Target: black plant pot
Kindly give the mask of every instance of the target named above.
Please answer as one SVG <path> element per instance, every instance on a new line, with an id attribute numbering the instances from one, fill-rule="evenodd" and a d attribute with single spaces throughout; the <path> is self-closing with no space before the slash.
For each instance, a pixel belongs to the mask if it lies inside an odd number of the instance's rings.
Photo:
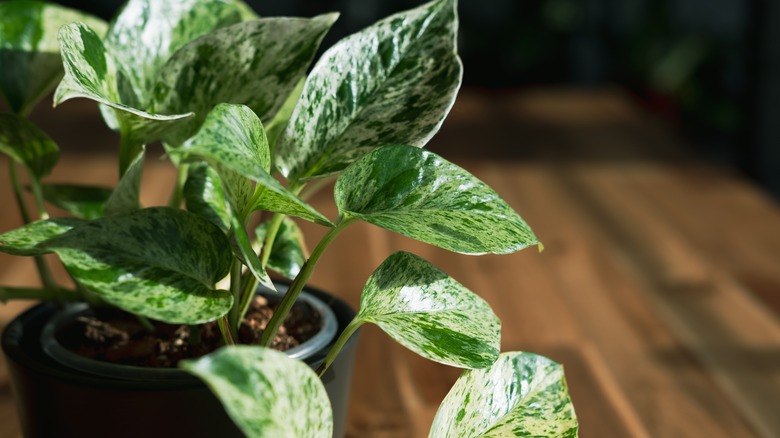
<path id="1" fill-rule="evenodd" d="M 2 347 L 6 357 L 23 432 L 26 437 L 220 437 L 243 436 L 210 390 L 198 379 L 178 370 L 166 370 L 176 373 L 175 378 L 165 380 L 136 378 L 132 376 L 112 377 L 99 375 L 59 363 L 43 351 L 40 338 L 45 325 L 58 311 L 51 303 L 45 303 L 34 307 L 15 318 L 6 328 L 2 336 Z M 349 392 L 357 338 L 353 336 L 323 378 L 334 412 L 334 437 L 344 436 Z M 355 311 L 343 301 L 317 289 L 307 287 L 306 291 L 323 301 L 335 312 L 338 324 L 337 337 L 355 315 Z M 332 342 L 303 361 L 316 369 L 330 348 Z"/>

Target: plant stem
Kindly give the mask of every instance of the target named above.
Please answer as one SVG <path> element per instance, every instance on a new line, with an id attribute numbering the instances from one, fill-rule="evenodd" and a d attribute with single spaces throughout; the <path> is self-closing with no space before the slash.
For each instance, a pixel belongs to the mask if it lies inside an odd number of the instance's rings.
<path id="1" fill-rule="evenodd" d="M 320 378 L 333 362 L 347 342 L 359 327 L 363 325 L 364 321 L 354 318 L 349 324 L 342 333 L 328 353 L 320 366 L 316 372 Z"/>
<path id="2" fill-rule="evenodd" d="M 28 224 L 32 221 L 23 197 L 23 190 L 20 181 L 16 163 L 11 160 L 9 163 L 13 190 L 18 207 L 23 220 L 24 224 Z M 56 291 L 58 287 L 45 260 L 42 256 L 35 256 L 34 260 L 42 285 Z M 43 209 L 43 201 L 40 192 L 40 185 L 32 177 L 34 190 L 41 214 L 42 219 L 49 218 Z"/>
<path id="3" fill-rule="evenodd" d="M 267 347 L 270 346 L 285 318 L 291 309 L 301 291 L 313 272 L 319 258 L 332 241 L 354 220 L 350 219 L 344 219 L 340 217 L 335 227 L 329 230 L 315 248 L 309 258 L 304 264 L 301 270 L 290 286 L 280 304 L 264 331 L 261 340 L 261 344 Z"/>
<path id="4" fill-rule="evenodd" d="M 239 307 L 242 299 L 241 294 L 242 290 L 241 283 L 241 262 L 234 255 L 231 270 L 231 292 L 234 298 L 234 303 L 228 315 L 228 321 L 231 332 L 233 331 L 238 332 L 240 322 L 239 315 Z"/>
<path id="5" fill-rule="evenodd" d="M 227 345 L 235 345 L 236 343 L 230 331 L 228 319 L 225 315 L 222 318 L 218 319 L 218 325 L 223 338 L 224 343 Z"/>
<path id="6" fill-rule="evenodd" d="M 169 206 L 177 208 L 181 206 L 183 198 L 183 189 L 187 179 L 188 171 L 188 165 L 183 163 L 178 166 L 177 171 L 177 179 L 176 184 L 169 200 Z"/>
<path id="7" fill-rule="evenodd" d="M 0 302 L 11 300 L 20 299 L 47 300 L 53 300 L 57 299 L 68 300 L 79 300 L 80 298 L 78 294 L 71 290 L 60 288 L 50 288 L 46 287 L 40 288 L 12 287 L 0 287 Z"/>
<path id="8" fill-rule="evenodd" d="M 39 214 L 39 218 L 43 220 L 48 219 L 49 215 L 45 207 L 45 203 L 40 182 L 35 178 L 31 178 L 31 186 L 34 197 Z"/>

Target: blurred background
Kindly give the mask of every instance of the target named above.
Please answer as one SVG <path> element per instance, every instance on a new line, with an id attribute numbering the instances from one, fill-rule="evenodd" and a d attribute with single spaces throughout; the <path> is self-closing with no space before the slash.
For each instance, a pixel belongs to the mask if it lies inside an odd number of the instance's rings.
<path id="1" fill-rule="evenodd" d="M 764 0 L 461 0 L 459 6 L 461 20 L 460 49 L 466 67 L 465 86 L 500 90 L 562 85 L 578 87 L 617 86 L 643 107 L 664 119 L 684 137 L 697 156 L 737 169 L 759 183 L 776 196 L 780 196 L 780 125 L 780 109 L 772 104 L 780 95 L 780 3 Z M 389 14 L 420 4 L 415 0 L 366 0 L 276 1 L 248 0 L 249 4 L 261 15 L 310 16 L 329 11 L 341 11 L 341 17 L 323 43 L 323 48 Z M 58 2 L 110 19 L 121 4 L 122 0 L 62 0 Z"/>

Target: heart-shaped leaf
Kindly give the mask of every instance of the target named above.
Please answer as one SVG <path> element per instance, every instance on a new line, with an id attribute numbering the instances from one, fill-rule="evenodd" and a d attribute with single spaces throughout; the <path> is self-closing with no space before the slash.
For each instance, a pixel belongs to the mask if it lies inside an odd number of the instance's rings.
<path id="1" fill-rule="evenodd" d="M 198 216 L 181 210 L 165 207 L 156 207 L 134 211 L 128 214 L 103 218 L 88 222 L 40 245 L 45 249 L 57 253 L 65 266 L 76 280 L 109 302 L 130 312 L 170 323 L 196 324 L 216 319 L 227 313 L 233 302 L 232 296 L 228 291 L 214 290 L 214 284 L 228 273 L 232 257 L 229 241 L 218 227 Z"/>
<path id="2" fill-rule="evenodd" d="M 394 145 L 383 147 L 367 155 L 347 168 L 337 181 L 335 187 L 335 197 L 340 213 L 346 217 L 355 217 L 415 239 L 453 251 L 468 254 L 507 253 L 540 243 L 521 217 L 487 185 L 463 169 L 430 152 L 412 146 Z"/>
<path id="3" fill-rule="evenodd" d="M 205 218 L 221 228 L 225 233 L 230 227 L 230 220 L 226 202 L 223 193 L 222 181 L 214 169 L 204 163 L 194 163 L 189 166 L 186 182 L 183 189 L 183 194 L 186 204 L 187 210 Z"/>
<path id="4" fill-rule="evenodd" d="M 578 424 L 575 412 L 569 396 L 562 366 L 544 357 L 529 353 L 511 352 L 502 354 L 492 367 L 485 369 L 464 371 L 442 403 L 435 417 L 429 436 L 435 438 L 485 437 L 534 437 L 577 438 Z"/>
<path id="5" fill-rule="evenodd" d="M 235 346 L 226 347 L 195 361 L 182 361 L 180 367 L 204 380 L 219 399 L 232 419 L 248 437 L 293 437 L 330 438 L 333 432 L 332 413 L 329 398 L 321 381 L 309 366 L 300 361 L 289 358 L 284 353 L 260 347 Z"/>
<path id="6" fill-rule="evenodd" d="M 237 24 L 214 31 L 195 40 L 180 49 L 160 71 L 154 93 L 152 111 L 156 113 L 172 114 L 194 112 L 196 116 L 168 133 L 164 139 L 170 144 L 178 145 L 195 134 L 214 105 L 222 102 L 248 105 L 264 123 L 270 122 L 304 74 L 323 37 L 337 17 L 337 14 L 327 14 L 310 19 L 285 17 L 265 18 Z"/>
<path id="7" fill-rule="evenodd" d="M 39 246 L 41 243 L 58 236 L 84 223 L 84 221 L 76 218 L 57 218 L 55 219 L 49 219 L 33 222 L 0 235 L 0 252 L 6 253 L 19 256 L 37 256 L 52 252 Z"/>
<path id="8" fill-rule="evenodd" d="M 140 208 L 139 200 L 141 180 L 144 165 L 145 151 L 143 147 L 133 160 L 126 171 L 121 177 L 117 185 L 107 201 L 105 205 L 105 215 L 114 215 L 126 213 Z"/>
<path id="9" fill-rule="evenodd" d="M 101 20 L 81 12 L 54 4 L 34 1 L 12 1 L 0 3 L 0 71 L 0 95 L 4 95 L 12 110 L 19 114 L 25 114 L 44 96 L 50 92 L 61 78 L 63 73 L 57 34 L 61 26 L 77 21 L 86 23 L 101 34 L 105 32 L 107 25 Z"/>
<path id="10" fill-rule="evenodd" d="M 235 206 L 240 209 L 252 211 L 258 209 L 262 209 L 300 217 L 326 225 L 332 225 L 330 221 L 316 210 L 283 187 L 270 173 L 270 152 L 262 123 L 252 110 L 244 105 L 219 104 L 209 114 L 198 133 L 173 152 L 203 159 L 213 166 L 223 179 L 223 183 L 227 192 L 231 192 L 236 184 L 230 184 L 225 180 L 226 173 L 221 171 L 222 167 L 254 181 L 259 185 L 254 203 L 246 208 L 240 204 Z"/>
<path id="11" fill-rule="evenodd" d="M 356 320 L 375 324 L 401 344 L 424 357 L 437 362 L 465 368 L 483 368 L 493 363 L 499 355 L 500 343 L 500 321 L 485 301 L 425 260 L 407 252 L 397 252 L 389 257 L 371 276 L 363 289 L 359 311 Z"/>
<path id="12" fill-rule="evenodd" d="M 247 8 L 242 2 L 234 0 L 182 0 L 176 1 L 130 0 L 111 24 L 105 39 L 105 46 L 115 60 L 121 61 L 118 79 L 119 103 L 141 109 L 148 108 L 155 83 L 160 70 L 174 53 L 189 42 L 216 29 L 240 22 L 244 17 Z"/>
<path id="13" fill-rule="evenodd" d="M 54 101 L 55 105 L 74 97 L 83 97 L 91 99 L 115 109 L 114 116 L 123 136 L 122 151 L 120 152 L 121 172 L 123 173 L 140 151 L 141 145 L 157 139 L 164 130 L 186 118 L 191 117 L 192 113 L 171 115 L 152 114 L 123 103 L 120 97 L 121 77 L 115 60 L 107 52 L 99 36 L 87 26 L 81 23 L 73 23 L 62 28 L 59 33 L 59 38 L 65 75 L 55 92 Z"/>
<path id="14" fill-rule="evenodd" d="M 279 138 L 275 153 L 278 169 L 295 185 L 301 181 L 338 172 L 368 151 L 384 144 L 401 143 L 422 146 L 437 132 L 453 103 L 461 82 L 462 68 L 456 50 L 457 19 L 454 0 L 437 0 L 417 8 L 391 16 L 339 42 L 323 54 L 309 75 L 290 122 Z"/>
<path id="15" fill-rule="evenodd" d="M 98 218 L 103 216 L 104 206 L 112 192 L 110 188 L 102 187 L 65 184 L 43 184 L 42 191 L 45 200 L 50 203 L 60 208 L 77 217 L 89 220 Z"/>
<path id="16" fill-rule="evenodd" d="M 16 162 L 24 166 L 33 178 L 39 180 L 48 175 L 59 159 L 59 149 L 51 138 L 34 124 L 22 116 L 2 112 L 0 116 L 0 152 L 9 156 Z"/>
<path id="17" fill-rule="evenodd" d="M 292 219 L 285 218 L 280 226 L 273 244 L 271 253 L 268 262 L 268 268 L 290 279 L 295 278 L 302 268 L 307 259 L 303 232 Z M 269 222 L 265 222 L 255 229 L 255 234 L 258 241 L 262 242 L 265 238 Z"/>

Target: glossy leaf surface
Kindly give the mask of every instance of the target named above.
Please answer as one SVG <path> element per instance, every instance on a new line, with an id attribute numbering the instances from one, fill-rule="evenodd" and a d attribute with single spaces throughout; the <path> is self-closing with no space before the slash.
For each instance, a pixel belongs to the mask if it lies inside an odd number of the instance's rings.
<path id="1" fill-rule="evenodd" d="M 44 184 L 42 187 L 43 196 L 46 201 L 60 208 L 77 217 L 88 220 L 97 218 L 103 216 L 104 207 L 107 200 L 112 193 L 111 189 L 104 187 L 89 186 L 65 184 Z"/>
<path id="2" fill-rule="evenodd" d="M 435 417 L 429 437 L 436 438 L 485 437 L 540 437 L 573 438 L 577 436 L 578 424 L 565 381 L 562 366 L 544 357 L 530 353 L 512 352 L 502 354 L 492 367 L 485 369 L 464 371 L 442 403 Z"/>
<path id="3" fill-rule="evenodd" d="M 124 86 L 121 82 L 123 77 L 119 72 L 116 62 L 106 50 L 100 37 L 90 28 L 80 23 L 74 23 L 60 29 L 59 40 L 61 46 L 65 76 L 55 91 L 54 101 L 55 105 L 71 98 L 85 97 L 106 105 L 116 110 L 114 114 L 121 129 L 126 137 L 123 141 L 135 145 L 140 145 L 158 138 L 162 131 L 193 114 L 163 115 L 150 113 L 124 103 L 120 97 L 120 87 Z"/>
<path id="4" fill-rule="evenodd" d="M 252 274 L 259 283 L 269 289 L 275 291 L 276 287 L 264 268 L 258 256 L 254 250 L 249 236 L 244 225 L 232 212 L 230 215 L 233 235 L 239 251 L 239 258 Z"/>
<path id="5" fill-rule="evenodd" d="M 84 223 L 82 220 L 74 218 L 57 218 L 33 222 L 0 235 L 0 252 L 6 253 L 19 256 L 35 256 L 45 254 L 51 251 L 41 247 L 39 245 L 48 240 L 58 236 Z"/>
<path id="6" fill-rule="evenodd" d="M 279 138 L 276 148 L 277 168 L 293 183 L 338 172 L 368 151 L 385 144 L 400 143 L 422 146 L 437 132 L 453 103 L 461 82 L 462 68 L 456 50 L 457 19 L 454 0 L 437 0 L 417 8 L 391 16 L 339 42 L 323 54 L 309 75 L 290 122 Z"/>
<path id="7" fill-rule="evenodd" d="M 139 200 L 141 180 L 144 164 L 145 152 L 143 147 L 133 160 L 128 168 L 121 178 L 107 201 L 105 205 L 105 215 L 113 215 L 127 213 L 140 208 Z"/>
<path id="8" fill-rule="evenodd" d="M 118 80 L 119 102 L 140 109 L 148 108 L 155 83 L 160 70 L 174 53 L 189 42 L 216 29 L 240 22 L 243 18 L 245 6 L 239 1 L 227 0 L 186 0 L 168 1 L 146 0 L 129 0 L 111 25 L 105 39 L 106 48 L 118 63 Z"/>
<path id="9" fill-rule="evenodd" d="M 270 122 L 304 74 L 322 38 L 336 18 L 337 14 L 327 14 L 310 19 L 285 17 L 265 18 L 237 24 L 217 30 L 193 41 L 180 49 L 160 71 L 154 91 L 152 111 L 156 113 L 173 114 L 194 112 L 196 116 L 166 135 L 165 141 L 176 146 L 195 134 L 214 105 L 223 102 L 248 105 L 264 123 Z"/>
<path id="10" fill-rule="evenodd" d="M 332 413 L 329 398 L 321 381 L 309 366 L 302 361 L 291 359 L 283 353 L 260 347 L 238 346 L 224 348 L 195 361 L 182 361 L 181 367 L 205 381 L 221 402 L 232 419 L 248 437 L 295 437 L 330 438 L 332 434 Z"/>
<path id="11" fill-rule="evenodd" d="M 248 206 L 248 210 L 262 209 L 296 216 L 330 226 L 330 221 L 281 185 L 270 173 L 270 152 L 262 124 L 253 111 L 244 105 L 220 104 L 211 111 L 197 134 L 174 151 L 187 156 L 202 158 L 215 167 L 221 178 L 226 192 L 233 193 L 240 191 L 241 179 L 221 170 L 223 168 L 256 182 L 260 186 L 256 189 L 262 192 L 255 197 L 253 205 Z M 246 210 L 245 205 L 234 205 L 241 210 Z"/>
<path id="12" fill-rule="evenodd" d="M 107 301 L 127 311 L 170 323 L 194 324 L 213 320 L 225 314 L 232 306 L 232 296 L 226 291 L 214 290 L 214 284 L 228 273 L 231 259 L 229 242 L 220 229 L 206 220 L 185 211 L 164 207 L 135 210 L 129 214 L 103 218 L 88 222 L 44 243 L 43 247 L 58 254 L 63 263 L 74 278 Z"/>
<path id="13" fill-rule="evenodd" d="M 227 231 L 230 227 L 230 220 L 226 202 L 223 193 L 222 182 L 215 170 L 203 162 L 189 165 L 187 179 L 183 189 L 183 196 L 186 203 L 187 210 L 203 217 L 220 227 L 223 231 Z"/>
<path id="14" fill-rule="evenodd" d="M 33 123 L 23 117 L 8 113 L 1 113 L 0 118 L 0 151 L 10 157 L 16 162 L 24 166 L 33 177 L 39 180 L 49 174 L 59 159 L 59 149 L 52 139 Z"/>
<path id="15" fill-rule="evenodd" d="M 389 257 L 371 276 L 365 286 L 361 298 L 360 309 L 356 318 L 362 321 L 374 323 L 394 339 L 421 356 L 437 362 L 465 368 L 481 368 L 491 365 L 499 355 L 500 343 L 500 321 L 486 302 L 427 261 L 410 253 L 398 252 Z"/>
<path id="16" fill-rule="evenodd" d="M 365 156 L 345 170 L 336 182 L 335 189 L 336 202 L 341 214 L 357 218 L 421 241 L 453 251 L 468 254 L 507 253 L 540 243 L 524 220 L 492 189 L 465 170 L 432 153 L 412 146 L 395 145 L 383 147 Z"/>
<path id="17" fill-rule="evenodd" d="M 0 95 L 4 96 L 14 112 L 23 114 L 31 109 L 44 96 L 53 89 L 62 76 L 63 71 L 57 34 L 61 26 L 77 21 L 86 23 L 101 34 L 105 32 L 107 25 L 101 20 L 81 12 L 54 4 L 34 1 L 9 1 L 0 3 L 0 71 Z"/>
<path id="18" fill-rule="evenodd" d="M 268 268 L 292 280 L 300 271 L 307 258 L 303 232 L 293 220 L 289 218 L 285 218 L 282 223 L 273 244 L 272 251 L 268 261 Z M 263 242 L 265 238 L 268 224 L 267 222 L 257 227 L 255 234 L 258 241 Z"/>

